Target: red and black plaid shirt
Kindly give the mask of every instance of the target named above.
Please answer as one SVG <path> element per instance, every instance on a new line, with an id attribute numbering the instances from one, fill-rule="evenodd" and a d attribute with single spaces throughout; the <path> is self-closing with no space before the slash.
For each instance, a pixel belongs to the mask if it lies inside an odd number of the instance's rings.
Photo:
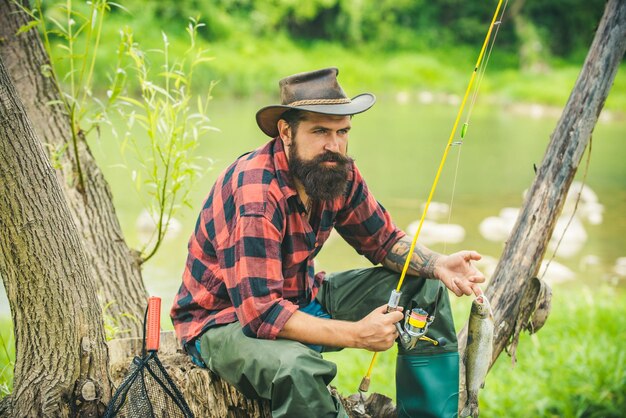
<path id="1" fill-rule="evenodd" d="M 207 329 L 215 326 L 240 321 L 245 334 L 251 337 L 274 339 L 294 312 L 309 303 L 316 295 L 323 279 L 323 272 L 315 275 L 313 260 L 334 227 L 347 242 L 374 264 L 380 263 L 393 245 L 404 233 L 393 224 L 389 215 L 370 193 L 359 171 L 353 164 L 346 192 L 336 200 L 320 202 L 313 207 L 307 222 L 306 213 L 292 182 L 282 141 L 276 138 L 256 150 L 239 158 L 220 175 L 205 202 L 188 245 L 189 252 L 181 286 L 170 313 L 178 337 L 184 345 Z"/>

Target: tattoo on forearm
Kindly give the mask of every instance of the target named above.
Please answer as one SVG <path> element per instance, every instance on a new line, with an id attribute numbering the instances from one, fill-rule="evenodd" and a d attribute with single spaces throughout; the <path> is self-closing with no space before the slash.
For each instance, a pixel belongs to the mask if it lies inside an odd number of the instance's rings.
<path id="1" fill-rule="evenodd" d="M 405 242 L 404 238 L 402 238 L 392 247 L 387 256 L 383 262 L 384 265 L 389 268 L 396 271 L 402 271 L 403 268 L 410 249 L 410 243 Z"/>
<path id="2" fill-rule="evenodd" d="M 440 255 L 429 250 L 420 244 L 416 244 L 410 263 L 408 273 L 412 275 L 416 275 L 429 278 L 435 278 L 434 273 L 436 262 Z M 401 272 L 408 256 L 411 244 L 411 240 L 406 236 L 397 242 L 391 249 L 383 263 L 386 267 L 396 271 Z"/>
<path id="3" fill-rule="evenodd" d="M 431 253 L 428 257 L 424 267 L 424 276 L 430 278 L 435 278 L 435 273 L 434 275 L 436 261 L 441 256 L 437 255 L 439 254 Z"/>

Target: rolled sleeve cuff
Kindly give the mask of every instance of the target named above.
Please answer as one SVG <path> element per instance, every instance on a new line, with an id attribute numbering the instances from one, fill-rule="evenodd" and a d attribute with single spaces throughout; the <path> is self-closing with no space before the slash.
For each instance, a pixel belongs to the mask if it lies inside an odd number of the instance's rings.
<path id="1" fill-rule="evenodd" d="M 257 332 L 257 338 L 275 340 L 287 321 L 290 319 L 294 312 L 298 310 L 298 306 L 287 300 L 283 299 L 266 312 L 262 323 Z"/>
<path id="2" fill-rule="evenodd" d="M 407 234 L 398 228 L 396 228 L 388 237 L 385 241 L 383 245 L 370 257 L 368 257 L 374 265 L 380 264 L 387 256 L 392 247 L 402 238 Z"/>

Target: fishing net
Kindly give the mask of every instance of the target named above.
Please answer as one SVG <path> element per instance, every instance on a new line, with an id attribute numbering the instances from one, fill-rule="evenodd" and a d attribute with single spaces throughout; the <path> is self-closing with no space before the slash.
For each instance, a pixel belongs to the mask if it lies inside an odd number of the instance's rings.
<path id="1" fill-rule="evenodd" d="M 126 375 L 114 395 L 107 408 L 104 418 L 193 418 L 192 412 L 178 389 L 160 361 L 157 355 L 160 333 L 160 298 L 150 298 L 146 315 L 147 320 L 144 326 L 144 334 L 142 356 L 136 356 L 133 360 Z"/>

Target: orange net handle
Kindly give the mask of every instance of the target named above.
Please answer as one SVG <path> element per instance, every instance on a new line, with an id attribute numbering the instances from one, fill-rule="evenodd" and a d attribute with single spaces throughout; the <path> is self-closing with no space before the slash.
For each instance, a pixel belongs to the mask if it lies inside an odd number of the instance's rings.
<path id="1" fill-rule="evenodd" d="M 157 297 L 150 297 L 148 300 L 148 308 L 146 324 L 146 351 L 158 351 L 160 343 L 160 320 L 161 302 L 161 298 Z"/>

